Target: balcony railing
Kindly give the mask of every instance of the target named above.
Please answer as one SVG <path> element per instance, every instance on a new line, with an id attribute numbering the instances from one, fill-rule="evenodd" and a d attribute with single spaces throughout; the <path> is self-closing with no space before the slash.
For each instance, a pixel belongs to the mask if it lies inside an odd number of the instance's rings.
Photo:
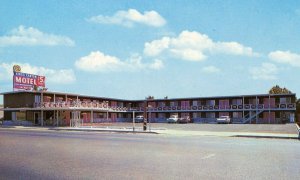
<path id="1" fill-rule="evenodd" d="M 255 105 L 251 104 L 237 105 L 228 105 L 224 106 L 220 105 L 212 105 L 192 106 L 174 106 L 156 107 L 152 107 L 150 111 L 194 111 L 206 111 L 225 110 L 256 110 L 267 109 L 265 110 L 274 109 L 295 109 L 296 105 L 293 103 L 289 103 L 291 104 L 287 104 L 267 105 L 261 104 Z"/>
<path id="2" fill-rule="evenodd" d="M 70 109 L 92 109 L 99 110 L 112 111 L 121 112 L 128 111 L 128 109 L 127 107 L 109 106 L 107 104 L 92 102 L 86 102 L 82 101 L 76 102 L 67 102 L 61 101 L 63 102 L 48 102 L 38 103 L 34 103 L 34 107 L 36 108 L 51 109 L 59 109 L 63 108 Z"/>

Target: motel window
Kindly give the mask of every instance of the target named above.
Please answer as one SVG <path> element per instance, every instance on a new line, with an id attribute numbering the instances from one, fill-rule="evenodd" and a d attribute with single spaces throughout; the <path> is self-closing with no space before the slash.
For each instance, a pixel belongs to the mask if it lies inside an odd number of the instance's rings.
<path id="1" fill-rule="evenodd" d="M 242 105 L 242 99 L 233 99 L 232 101 L 232 105 Z"/>
<path id="2" fill-rule="evenodd" d="M 257 99 L 257 101 L 256 100 L 254 97 L 253 99 L 249 99 L 249 104 L 255 105 L 256 103 L 257 102 L 258 105 L 259 103 L 259 99 Z"/>
<path id="3" fill-rule="evenodd" d="M 193 118 L 201 118 L 201 112 L 194 112 L 193 114 Z"/>
<path id="4" fill-rule="evenodd" d="M 158 102 L 158 107 L 165 107 L 165 102 Z"/>
<path id="5" fill-rule="evenodd" d="M 193 106 L 200 106 L 201 105 L 201 101 L 194 100 L 192 103 Z"/>
<path id="6" fill-rule="evenodd" d="M 155 107 L 156 107 L 156 103 L 154 102 L 148 102 L 148 106 Z"/>
<path id="7" fill-rule="evenodd" d="M 215 105 L 215 100 L 207 100 L 206 103 L 206 105 L 213 106 Z"/>
<path id="8" fill-rule="evenodd" d="M 242 112 L 233 112 L 233 118 L 242 118 Z"/>
<path id="9" fill-rule="evenodd" d="M 158 118 L 165 118 L 166 117 L 165 113 L 158 113 Z"/>
<path id="10" fill-rule="evenodd" d="M 26 120 L 26 112 L 12 112 L 12 120 Z"/>
<path id="11" fill-rule="evenodd" d="M 41 96 L 39 95 L 35 95 L 35 103 L 40 103 L 41 101 Z"/>
<path id="12" fill-rule="evenodd" d="M 181 107 L 186 107 L 190 106 L 189 103 L 189 101 L 181 101 Z"/>
<path id="13" fill-rule="evenodd" d="M 181 113 L 181 117 L 185 117 L 189 116 L 189 113 Z"/>
<path id="14" fill-rule="evenodd" d="M 124 107 L 124 103 L 122 102 L 118 102 L 118 107 Z"/>
<path id="15" fill-rule="evenodd" d="M 122 113 L 118 113 L 117 116 L 117 118 L 123 118 L 123 114 Z"/>
<path id="16" fill-rule="evenodd" d="M 171 101 L 170 104 L 171 108 L 173 106 L 178 106 L 178 101 Z"/>
<path id="17" fill-rule="evenodd" d="M 280 104 L 286 104 L 291 103 L 291 98 L 290 97 L 286 97 L 284 98 L 280 98 Z"/>
<path id="18" fill-rule="evenodd" d="M 206 118 L 215 118 L 215 113 L 213 112 L 207 112 L 206 114 Z"/>
<path id="19" fill-rule="evenodd" d="M 223 108 L 227 106 L 229 106 L 229 100 L 227 99 L 223 100 L 219 100 L 219 105 L 222 109 Z"/>

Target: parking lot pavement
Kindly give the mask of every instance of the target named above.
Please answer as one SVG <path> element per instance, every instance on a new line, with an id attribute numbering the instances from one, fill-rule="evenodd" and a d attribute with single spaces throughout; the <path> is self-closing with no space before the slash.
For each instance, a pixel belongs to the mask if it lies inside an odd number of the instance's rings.
<path id="1" fill-rule="evenodd" d="M 151 125 L 150 125 L 152 129 L 165 130 L 171 130 L 194 131 L 198 131 L 221 132 L 241 132 L 248 133 L 246 132 L 255 133 L 263 133 L 294 134 L 298 134 L 298 130 L 296 124 L 198 124 L 194 123 L 184 124 L 178 124 L 158 123 L 151 123 Z M 93 124 L 93 127 L 99 127 L 120 128 L 132 128 L 132 123 L 109 123 L 101 124 L 97 123 L 99 124 Z M 137 128 L 142 128 L 143 124 L 144 123 L 136 123 L 135 126 Z M 148 126 L 149 128 L 149 124 L 148 122 Z"/>

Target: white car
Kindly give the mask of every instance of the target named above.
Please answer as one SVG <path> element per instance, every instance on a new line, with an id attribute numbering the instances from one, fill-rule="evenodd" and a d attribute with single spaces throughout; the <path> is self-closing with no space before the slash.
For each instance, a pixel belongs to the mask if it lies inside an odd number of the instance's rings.
<path id="1" fill-rule="evenodd" d="M 217 118 L 217 123 L 231 123 L 231 120 L 229 116 L 219 116 L 221 117 Z"/>
<path id="2" fill-rule="evenodd" d="M 136 116 L 135 119 L 135 123 L 139 123 L 144 122 L 144 117 L 142 116 Z"/>
<path id="3" fill-rule="evenodd" d="M 170 118 L 167 119 L 167 122 L 170 123 L 177 123 L 179 119 L 178 115 L 171 115 Z"/>

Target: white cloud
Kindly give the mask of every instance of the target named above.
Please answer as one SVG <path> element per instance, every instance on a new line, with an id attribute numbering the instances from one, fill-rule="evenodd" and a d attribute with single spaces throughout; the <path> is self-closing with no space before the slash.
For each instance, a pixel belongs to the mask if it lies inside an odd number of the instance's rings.
<path id="1" fill-rule="evenodd" d="M 0 37 L 0 47 L 11 46 L 38 46 L 36 45 L 53 46 L 61 45 L 70 46 L 74 46 L 75 42 L 71 39 L 69 37 L 51 34 L 44 33 L 37 29 L 32 27 L 27 28 L 23 26 L 19 26 L 19 27 L 14 29 L 8 33 L 8 35 Z"/>
<path id="2" fill-rule="evenodd" d="M 246 47 L 236 42 L 217 42 L 216 44 L 215 42 L 214 50 L 219 53 L 229 54 L 233 55 L 237 55 L 254 56 L 258 56 L 258 53 L 253 52 L 252 48 L 248 47 Z"/>
<path id="3" fill-rule="evenodd" d="M 0 80 L 12 80 L 13 73 L 13 69 L 12 71 L 14 65 L 17 64 L 21 66 L 22 72 L 26 73 L 39 75 L 47 77 L 46 78 L 46 85 L 48 81 L 54 84 L 67 84 L 72 83 L 76 81 L 76 78 L 74 73 L 72 69 L 62 69 L 56 70 L 43 67 L 41 67 L 33 66 L 27 63 L 22 63 L 14 62 L 12 63 L 0 63 Z"/>
<path id="4" fill-rule="evenodd" d="M 289 51 L 273 51 L 275 52 L 270 52 L 268 56 L 271 60 L 278 63 L 287 64 L 292 65 L 290 66 L 300 67 L 300 55 L 298 54 L 292 53 Z"/>
<path id="5" fill-rule="evenodd" d="M 149 68 L 154 69 L 156 70 L 161 69 L 165 66 L 164 65 L 162 61 L 158 59 L 155 59 L 153 63 L 151 64 L 149 64 Z"/>
<path id="6" fill-rule="evenodd" d="M 252 79 L 270 80 L 274 80 L 278 78 L 276 76 L 278 72 L 278 69 L 276 65 L 269 63 L 264 63 L 259 67 L 253 67 L 249 69 L 250 74 L 252 75 Z"/>
<path id="7" fill-rule="evenodd" d="M 157 59 L 152 63 L 147 64 L 142 62 L 142 57 L 136 54 L 131 56 L 128 60 L 124 61 L 122 61 L 118 58 L 113 56 L 107 55 L 99 51 L 94 51 L 96 52 L 92 52 L 88 55 L 81 58 L 75 62 L 75 66 L 79 69 L 84 71 L 93 72 L 101 72 L 122 71 L 137 71 L 148 68 L 157 70 L 163 68 L 163 63 L 162 61 Z"/>
<path id="8" fill-rule="evenodd" d="M 209 73 L 219 73 L 220 71 L 220 69 L 214 66 L 206 66 L 207 67 L 203 67 L 201 70 L 202 72 Z"/>
<path id="9" fill-rule="evenodd" d="M 170 38 L 168 37 L 164 37 L 160 40 L 155 40 L 149 43 L 150 42 L 146 42 L 145 44 L 144 53 L 145 54 L 149 56 L 156 56 L 160 54 L 160 53 L 166 49 L 170 48 L 169 47 L 170 42 Z"/>
<path id="10" fill-rule="evenodd" d="M 236 42 L 215 42 L 206 35 L 195 31 L 182 31 L 178 37 L 172 38 L 167 36 L 160 39 L 145 43 L 144 48 L 144 54 L 148 56 L 158 56 L 165 53 L 168 55 L 173 56 L 180 59 L 191 61 L 201 61 L 205 60 L 208 55 L 216 53 L 235 55 L 253 56 L 257 56 L 258 53 L 253 52 L 252 48 L 244 46 Z"/>
<path id="11" fill-rule="evenodd" d="M 160 27 L 165 25 L 166 21 L 160 14 L 155 11 L 145 11 L 143 14 L 138 11 L 135 9 L 130 9 L 127 11 L 118 11 L 112 16 L 105 16 L 101 15 L 90 17 L 92 18 L 87 19 L 87 21 L 95 23 L 106 24 L 114 24 L 121 25 L 129 27 L 131 27 L 135 24 L 144 24 L 149 26 Z"/>

